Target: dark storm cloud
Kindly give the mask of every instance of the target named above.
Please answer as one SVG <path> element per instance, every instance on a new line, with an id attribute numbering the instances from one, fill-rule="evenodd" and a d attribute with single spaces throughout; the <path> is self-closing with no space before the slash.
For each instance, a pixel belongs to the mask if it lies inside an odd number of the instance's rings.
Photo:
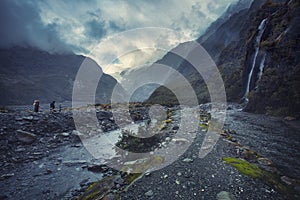
<path id="1" fill-rule="evenodd" d="M 51 52 L 57 52 L 62 53 L 69 52 L 69 48 L 61 41 L 56 30 L 56 25 L 55 23 L 44 25 L 41 20 L 39 13 L 39 9 L 37 6 L 37 2 L 33 0 L 26 1 L 10 0 L 0 0 L 0 47 L 8 48 L 14 46 L 27 46 L 34 47 Z"/>
<path id="2" fill-rule="evenodd" d="M 95 39 L 99 39 L 106 35 L 106 30 L 105 25 L 106 27 L 105 23 L 106 25 L 105 21 L 98 21 L 94 19 L 92 20 L 87 22 L 85 26 L 87 35 Z"/>

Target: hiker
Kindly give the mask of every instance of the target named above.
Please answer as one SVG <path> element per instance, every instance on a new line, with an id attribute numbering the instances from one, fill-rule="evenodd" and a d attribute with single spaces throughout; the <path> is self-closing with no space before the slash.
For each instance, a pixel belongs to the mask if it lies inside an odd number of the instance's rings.
<path id="1" fill-rule="evenodd" d="M 34 108 L 34 112 L 39 112 L 39 106 L 40 108 L 39 104 L 39 100 L 34 100 L 33 106 Z"/>
<path id="2" fill-rule="evenodd" d="M 50 112 L 55 112 L 55 102 L 54 100 L 51 104 L 50 102 Z"/>
<path id="3" fill-rule="evenodd" d="M 63 111 L 62 110 L 62 104 L 60 102 L 59 107 L 59 112 Z"/>

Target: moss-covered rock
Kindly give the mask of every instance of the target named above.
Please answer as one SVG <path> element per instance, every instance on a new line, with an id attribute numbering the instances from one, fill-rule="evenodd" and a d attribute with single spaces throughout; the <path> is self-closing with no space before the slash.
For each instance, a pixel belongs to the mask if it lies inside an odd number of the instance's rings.
<path id="1" fill-rule="evenodd" d="M 226 157 L 222 159 L 228 164 L 236 168 L 240 173 L 253 178 L 258 179 L 259 179 L 272 187 L 276 188 L 278 191 L 290 198 L 294 199 L 297 194 L 299 197 L 299 192 L 296 191 L 292 186 L 287 184 L 282 181 L 280 175 L 276 173 L 272 173 L 265 170 L 259 167 L 255 164 L 239 158 L 227 157 Z"/>
<path id="2" fill-rule="evenodd" d="M 79 198 L 79 200 L 92 200 L 101 199 L 107 195 L 111 190 L 111 189 L 114 185 L 114 180 L 115 176 L 111 176 L 105 178 L 90 185 L 87 189 Z"/>

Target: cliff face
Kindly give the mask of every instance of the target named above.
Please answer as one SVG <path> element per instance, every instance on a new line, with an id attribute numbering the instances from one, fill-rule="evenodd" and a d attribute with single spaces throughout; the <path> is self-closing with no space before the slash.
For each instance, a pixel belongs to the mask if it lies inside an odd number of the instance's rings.
<path id="1" fill-rule="evenodd" d="M 201 43 L 215 61 L 223 78 L 228 101 L 240 101 L 243 97 L 249 99 L 246 110 L 254 112 L 263 113 L 269 112 L 282 115 L 299 113 L 300 94 L 299 93 L 299 24 L 299 0 L 256 1 L 251 4 L 251 6 L 234 13 L 221 25 L 219 24 L 214 31 L 210 28 L 207 35 L 201 36 L 197 41 Z M 198 74 L 188 62 L 183 60 L 179 65 L 177 64 L 175 68 L 188 79 L 195 91 L 198 97 L 199 103 L 203 103 L 209 101 L 209 95 L 201 76 Z M 162 87 L 156 90 L 148 100 L 159 103 L 163 102 L 168 91 Z M 173 98 L 168 97 L 169 102 L 177 102 Z"/>
<path id="2" fill-rule="evenodd" d="M 260 43 L 260 54 L 263 59 L 260 63 L 260 67 L 255 67 L 253 71 L 254 76 L 251 79 L 251 90 L 249 94 L 249 102 L 246 110 L 263 113 L 267 112 L 276 115 L 283 115 L 290 114 L 299 115 L 300 109 L 300 92 L 299 88 L 300 84 L 300 67 L 299 63 L 300 59 L 300 43 L 300 28 L 299 24 L 300 16 L 300 3 L 296 0 L 292 0 L 285 3 L 276 3 L 268 2 L 259 10 L 255 22 L 259 21 L 263 18 L 267 19 L 266 29 Z M 254 33 L 254 31 L 250 31 L 248 36 L 247 51 L 246 58 L 244 62 L 245 67 L 243 76 L 244 80 L 249 70 L 250 63 L 254 61 L 250 59 L 253 51 L 253 47 L 252 43 L 253 39 L 250 33 Z"/>
<path id="3" fill-rule="evenodd" d="M 0 105 L 11 105 L 32 104 L 34 99 L 40 99 L 42 103 L 48 103 L 54 100 L 58 102 L 65 101 L 71 101 L 72 97 L 73 85 L 77 72 L 85 57 L 72 54 L 73 55 L 65 55 L 51 54 L 37 49 L 16 47 L 9 49 L 0 49 L 0 86 L 1 90 L 0 97 Z M 96 103 L 100 102 L 105 103 L 109 102 L 111 93 L 117 81 L 109 75 L 103 74 L 98 85 L 96 96 Z"/>

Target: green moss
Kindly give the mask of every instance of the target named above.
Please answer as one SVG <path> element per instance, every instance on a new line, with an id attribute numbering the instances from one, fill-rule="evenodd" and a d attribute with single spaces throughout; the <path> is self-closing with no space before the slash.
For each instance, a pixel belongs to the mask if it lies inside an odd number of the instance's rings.
<path id="1" fill-rule="evenodd" d="M 258 167 L 254 164 L 252 164 L 244 160 L 236 158 L 227 157 L 222 159 L 228 164 L 237 168 L 239 172 L 245 175 L 255 178 L 262 178 L 263 176 L 263 171 Z"/>
<path id="2" fill-rule="evenodd" d="M 109 193 L 114 184 L 114 180 L 115 176 L 111 176 L 105 178 L 90 185 L 87 189 L 82 196 L 79 197 L 79 200 L 88 200 L 101 199 Z"/>
<path id="3" fill-rule="evenodd" d="M 280 192 L 285 195 L 289 198 L 294 198 L 295 194 L 299 195 L 292 187 L 282 183 L 278 174 L 271 173 L 260 168 L 255 164 L 254 164 L 242 159 L 229 157 L 226 157 L 222 159 L 228 164 L 234 167 L 242 174 L 255 178 L 259 179 L 266 183 L 268 185 L 275 188 Z"/>
<path id="4" fill-rule="evenodd" d="M 172 123 L 174 121 L 172 119 L 168 119 L 163 121 L 166 123 Z"/>
<path id="5" fill-rule="evenodd" d="M 125 179 L 125 183 L 127 184 L 131 184 L 132 183 L 142 175 L 141 173 L 130 173 L 132 174 L 128 174 Z"/>
<path id="6" fill-rule="evenodd" d="M 206 124 L 200 124 L 199 126 L 206 129 L 208 128 L 208 125 Z"/>

